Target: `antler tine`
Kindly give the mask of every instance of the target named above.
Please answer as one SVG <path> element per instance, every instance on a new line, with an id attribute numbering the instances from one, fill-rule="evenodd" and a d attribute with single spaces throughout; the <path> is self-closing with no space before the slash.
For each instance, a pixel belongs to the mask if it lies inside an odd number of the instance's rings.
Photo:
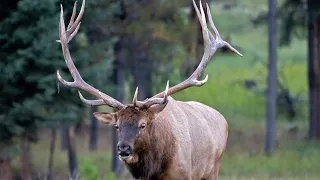
<path id="1" fill-rule="evenodd" d="M 142 101 L 137 101 L 136 99 L 137 89 L 136 91 L 134 101 L 134 105 L 143 109 L 147 109 L 153 105 L 158 104 L 166 104 L 167 102 L 168 97 L 169 81 L 167 81 L 166 88 L 164 92 L 164 97 L 162 98 L 157 98 L 145 99 L 147 100 L 140 102 Z"/>
<path id="2" fill-rule="evenodd" d="M 198 87 L 203 85 L 207 82 L 208 78 L 208 74 L 203 80 L 198 80 L 201 76 L 205 70 L 210 60 L 213 55 L 217 50 L 218 49 L 224 46 L 227 46 L 230 50 L 239 55 L 242 56 L 242 54 L 240 53 L 227 42 L 221 39 L 221 37 L 218 31 L 213 22 L 209 6 L 206 2 L 207 11 L 207 15 L 209 19 L 209 23 L 214 32 L 215 36 L 215 38 L 213 35 L 209 30 L 207 26 L 206 18 L 201 1 L 201 0 L 200 1 L 200 11 L 198 8 L 194 0 L 191 1 L 193 1 L 193 5 L 197 15 L 199 21 L 202 28 L 202 31 L 204 43 L 204 52 L 201 60 L 198 66 L 195 71 L 191 74 L 191 76 L 182 82 L 174 86 L 169 89 L 167 94 L 170 95 L 174 94 L 187 88 L 194 86 Z M 156 95 L 152 98 L 157 98 L 162 96 L 166 92 L 162 92 Z"/>
<path id="3" fill-rule="evenodd" d="M 70 19 L 70 21 L 67 28 L 66 35 L 69 43 L 77 33 L 80 27 L 81 22 L 80 21 L 83 15 L 84 11 L 85 4 L 85 0 L 83 0 L 80 12 L 75 22 L 74 19 L 76 15 L 77 0 L 74 4 L 72 15 Z M 60 31 L 60 22 L 59 24 L 59 33 Z M 61 40 L 57 40 L 57 42 L 61 42 Z M 61 8 L 63 11 L 63 8 L 61 4 Z M 61 21 L 61 16 L 60 19 Z"/>
<path id="4" fill-rule="evenodd" d="M 211 27 L 216 35 L 216 39 L 219 41 L 223 41 L 224 44 L 225 42 L 224 46 L 226 46 L 232 51 L 238 55 L 240 56 L 244 56 L 234 48 L 227 42 L 222 40 L 220 35 L 217 29 L 214 24 L 211 13 L 208 3 L 206 3 L 207 9 L 207 13 L 208 17 L 210 17 L 212 18 L 209 18 L 209 22 Z"/>
<path id="5" fill-rule="evenodd" d="M 74 18 L 76 13 L 76 6 L 77 2 L 75 2 L 72 15 L 68 26 L 67 32 L 66 32 L 69 37 L 71 33 L 74 32 L 80 22 L 83 15 L 84 14 L 85 0 L 83 0 L 82 3 L 80 11 L 78 16 L 74 22 Z"/>
<path id="6" fill-rule="evenodd" d="M 137 99 L 138 91 L 138 87 L 136 87 L 136 88 L 133 99 L 133 103 L 136 107 L 137 105 Z"/>
<path id="7" fill-rule="evenodd" d="M 80 99 L 85 103 L 89 105 L 107 105 L 114 108 L 119 109 L 123 108 L 124 106 L 123 104 L 109 96 L 101 92 L 97 89 L 86 83 L 82 78 L 75 65 L 74 64 L 69 51 L 68 43 L 77 33 L 81 23 L 80 21 L 84 11 L 85 0 L 83 0 L 81 9 L 79 14 L 75 21 L 74 21 L 76 9 L 76 3 L 75 3 L 72 16 L 70 22 L 68 26 L 68 30 L 66 32 L 65 25 L 63 15 L 63 6 L 61 5 L 60 19 L 59 26 L 59 34 L 60 40 L 57 42 L 60 42 L 64 58 L 68 68 L 74 80 L 73 82 L 69 82 L 63 79 L 57 70 L 57 75 L 58 79 L 63 85 L 85 91 L 99 98 L 98 100 L 88 100 L 84 98 L 80 92 L 79 93 Z"/>
<path id="8" fill-rule="evenodd" d="M 93 106 L 95 106 L 104 105 L 105 103 L 102 99 L 94 100 L 89 100 L 84 98 L 80 91 L 78 91 L 78 94 L 80 98 L 82 101 L 83 102 L 86 104 Z"/>
<path id="9" fill-rule="evenodd" d="M 70 21 L 68 25 L 67 29 L 70 29 L 74 22 L 75 17 L 76 13 L 76 8 L 77 10 L 76 6 L 77 8 L 77 1 L 75 1 L 73 9 L 72 16 L 71 15 Z"/>
<path id="10" fill-rule="evenodd" d="M 209 18 L 209 22 L 216 36 L 217 41 L 218 40 L 222 40 L 220 35 L 218 31 L 213 22 L 211 13 L 208 3 L 206 3 L 207 11 L 207 15 Z"/>

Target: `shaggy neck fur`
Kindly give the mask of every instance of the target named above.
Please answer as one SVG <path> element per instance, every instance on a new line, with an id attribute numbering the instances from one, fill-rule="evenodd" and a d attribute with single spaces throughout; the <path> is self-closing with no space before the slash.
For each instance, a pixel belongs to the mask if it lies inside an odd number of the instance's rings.
<path id="1" fill-rule="evenodd" d="M 156 180 L 161 179 L 164 174 L 172 162 L 173 156 L 175 155 L 177 147 L 176 146 L 176 141 L 170 126 L 168 122 L 164 119 L 157 118 L 153 120 L 153 121 L 150 125 L 150 136 L 149 140 L 146 144 L 146 147 L 143 151 L 139 153 L 139 160 L 135 163 L 129 164 L 125 163 L 127 167 L 133 176 L 134 178 L 144 180 Z"/>

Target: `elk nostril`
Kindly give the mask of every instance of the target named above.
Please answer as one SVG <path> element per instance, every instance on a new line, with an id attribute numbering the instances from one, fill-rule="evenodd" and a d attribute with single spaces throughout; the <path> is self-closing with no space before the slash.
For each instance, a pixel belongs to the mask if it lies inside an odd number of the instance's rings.
<path id="1" fill-rule="evenodd" d="M 119 146 L 118 144 L 118 150 L 121 151 L 127 151 L 129 148 L 129 146 L 124 144 L 120 144 Z"/>
<path id="2" fill-rule="evenodd" d="M 118 148 L 117 146 L 118 152 L 118 154 L 121 156 L 129 156 L 131 153 L 131 147 L 127 144 L 123 143 L 119 143 Z"/>

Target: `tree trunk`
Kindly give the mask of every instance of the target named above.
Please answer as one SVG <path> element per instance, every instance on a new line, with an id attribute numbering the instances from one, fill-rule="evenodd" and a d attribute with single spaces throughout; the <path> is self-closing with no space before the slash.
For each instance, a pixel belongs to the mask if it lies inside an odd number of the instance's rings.
<path id="1" fill-rule="evenodd" d="M 66 150 L 67 148 L 67 141 L 68 127 L 65 125 L 64 124 L 61 130 L 61 150 Z"/>
<path id="2" fill-rule="evenodd" d="M 309 139 L 315 139 L 320 140 L 320 114 L 319 110 L 320 104 L 320 21 L 319 6 L 317 6 L 318 2 L 314 0 L 308 0 L 308 58 L 308 73 L 309 95 Z"/>
<path id="3" fill-rule="evenodd" d="M 68 128 L 67 131 L 66 139 L 67 149 L 68 157 L 69 173 L 69 177 L 73 180 L 79 179 L 78 178 L 78 172 L 77 159 L 75 145 L 76 141 L 75 143 L 74 132 L 70 129 L 72 128 Z"/>
<path id="4" fill-rule="evenodd" d="M 51 133 L 50 148 L 49 158 L 48 165 L 47 180 L 52 180 L 52 171 L 54 152 L 55 148 L 56 136 L 56 129 L 51 129 Z"/>
<path id="5" fill-rule="evenodd" d="M 99 125 L 97 120 L 93 115 L 93 113 L 97 111 L 97 106 L 92 106 L 91 109 L 91 115 L 90 113 L 91 119 L 90 134 L 89 149 L 92 151 L 96 150 L 98 145 L 98 129 Z"/>
<path id="6" fill-rule="evenodd" d="M 320 113 L 319 109 L 320 105 L 320 15 L 318 12 L 317 16 L 316 27 L 317 30 L 316 35 L 316 56 L 315 62 L 316 72 L 316 79 L 317 95 L 316 112 L 316 120 L 314 124 L 315 126 L 315 139 L 320 140 Z"/>
<path id="7" fill-rule="evenodd" d="M 11 163 L 11 159 L 7 157 L 3 157 L 5 158 L 0 158 L 0 179 L 7 180 L 12 180 L 12 174 Z"/>
<path id="8" fill-rule="evenodd" d="M 267 155 L 271 155 L 274 149 L 275 145 L 275 140 L 276 132 L 275 128 L 276 114 L 277 84 L 277 60 L 276 62 L 277 56 L 277 39 L 276 32 L 277 34 L 276 28 L 277 30 L 276 21 L 276 11 L 277 5 L 276 0 L 269 0 L 269 51 L 268 74 L 268 78 L 267 83 L 268 81 L 267 107 L 267 111 L 266 132 L 265 151 Z"/>
<path id="9" fill-rule="evenodd" d="M 133 57 L 133 69 L 132 73 L 134 80 L 134 87 L 139 87 L 138 98 L 138 100 L 143 100 L 152 96 L 152 85 L 151 87 L 152 79 L 152 62 L 148 58 L 143 50 L 142 51 L 142 52 Z"/>
<path id="10" fill-rule="evenodd" d="M 138 98 L 138 100 L 143 100 L 152 96 L 152 61 L 148 58 L 147 51 L 147 42 L 141 42 L 145 40 L 141 39 L 138 39 L 130 38 L 129 49 L 131 49 L 132 64 L 131 69 L 131 73 L 133 77 L 133 89 L 134 91 L 136 87 L 139 87 Z"/>
<path id="11" fill-rule="evenodd" d="M 22 136 L 21 139 L 21 148 L 22 152 L 21 157 L 21 179 L 24 180 L 31 180 L 32 178 L 32 169 L 31 156 L 30 147 L 30 143 L 27 136 Z"/>
<path id="12" fill-rule="evenodd" d="M 116 84 L 116 91 L 115 95 L 118 100 L 123 103 L 125 98 L 124 96 L 125 92 L 124 93 L 125 79 L 126 79 L 125 74 L 125 67 L 126 51 L 125 46 L 126 48 L 126 40 L 127 42 L 126 36 L 123 36 L 115 46 L 115 50 L 116 58 L 114 65 L 114 75 L 113 73 L 114 80 L 114 84 Z M 113 140 L 112 147 L 112 171 L 116 173 L 117 179 L 120 179 L 120 175 L 123 171 L 123 167 L 118 157 L 117 148 L 118 139 L 117 135 L 117 131 L 114 127 L 112 130 L 112 142 Z"/>
<path id="13" fill-rule="evenodd" d="M 315 69 L 316 65 L 315 64 L 316 54 L 315 27 L 315 16 L 314 12 L 312 8 L 312 4 L 310 0 L 308 0 L 308 76 L 309 96 L 309 139 L 311 139 L 315 138 L 316 134 L 316 128 L 315 123 L 317 119 L 317 94 L 316 77 L 316 73 Z"/>

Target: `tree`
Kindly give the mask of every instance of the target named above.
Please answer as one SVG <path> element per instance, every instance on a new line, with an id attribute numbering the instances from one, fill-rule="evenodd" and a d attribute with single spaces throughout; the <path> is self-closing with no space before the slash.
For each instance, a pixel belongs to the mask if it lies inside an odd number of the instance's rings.
<path id="1" fill-rule="evenodd" d="M 287 38 L 290 42 L 291 32 L 299 32 L 300 28 L 301 29 L 305 30 L 301 32 L 307 32 L 308 38 L 308 68 L 309 104 L 309 139 L 316 139 L 320 140 L 320 112 L 317 110 L 320 105 L 320 69 L 319 65 L 320 59 L 319 51 L 320 47 L 319 43 L 320 37 L 320 4 L 315 0 L 297 1 L 299 0 L 286 0 L 287 6 L 283 5 L 283 14 L 287 16 L 289 20 L 284 19 L 283 24 L 287 24 L 291 23 L 291 26 L 286 26 L 287 34 L 289 34 Z M 291 13 L 284 13 L 289 12 Z"/>
<path id="2" fill-rule="evenodd" d="M 316 132 L 315 123 L 317 119 L 317 100 L 316 102 L 317 94 L 316 79 L 315 62 L 315 58 L 316 58 L 315 54 L 316 48 L 315 50 L 316 45 L 315 38 L 314 39 L 315 33 L 315 15 L 312 9 L 311 10 L 312 4 L 313 3 L 309 0 L 308 3 L 308 75 L 309 95 L 309 119 L 310 117 L 309 124 L 309 138 L 311 138 L 315 137 Z"/>
<path id="3" fill-rule="evenodd" d="M 126 73 L 125 64 L 125 57 L 126 51 L 124 48 L 124 44 L 127 42 L 124 42 L 125 38 L 120 37 L 120 39 L 116 44 L 114 48 L 116 48 L 114 50 L 116 58 L 114 62 L 114 66 L 113 77 L 114 82 L 117 86 L 115 94 L 116 100 L 117 98 L 120 102 L 124 103 L 125 99 L 125 86 L 124 88 L 125 82 Z M 120 161 L 118 157 L 117 146 L 118 139 L 117 134 L 117 130 L 113 127 L 112 134 L 112 156 L 113 154 L 112 161 L 112 171 L 116 173 L 117 179 L 120 179 L 120 175 L 123 171 L 123 166 Z"/>
<path id="4" fill-rule="evenodd" d="M 301 32 L 307 32 L 308 36 L 308 70 L 309 102 L 309 139 L 316 139 L 320 140 L 320 112 L 317 110 L 320 105 L 320 68 L 319 64 L 320 60 L 320 44 L 318 43 L 320 40 L 320 7 L 319 3 L 315 0 L 308 0 L 304 1 L 296 0 L 287 0 L 285 4 L 281 7 L 283 16 L 288 17 L 283 19 L 283 36 L 284 42 L 290 42 L 291 36 L 294 34 L 299 35 L 299 33 L 292 33 L 295 32 L 299 32 L 301 28 L 305 30 Z"/>
<path id="5" fill-rule="evenodd" d="M 74 132 L 73 132 L 72 128 L 68 127 L 67 130 L 67 134 L 66 138 L 67 142 L 66 141 L 67 148 L 68 160 L 69 174 L 69 178 L 73 180 L 79 179 L 78 178 L 79 175 L 78 170 L 78 165 L 77 160 L 76 149 L 75 144 L 76 144 L 74 136 Z"/>
<path id="6" fill-rule="evenodd" d="M 91 120 L 90 131 L 89 148 L 91 151 L 96 150 L 98 146 L 98 131 L 99 125 L 97 120 L 93 115 L 94 112 L 98 112 L 96 111 L 98 110 L 96 106 L 92 106 L 90 110 L 91 114 Z"/>
<path id="7" fill-rule="evenodd" d="M 46 175 L 47 179 L 48 180 L 52 180 L 52 170 L 54 159 L 54 154 L 56 138 L 56 129 L 52 129 L 51 132 L 50 144 L 50 148 L 48 149 L 50 149 L 48 162 L 48 168 L 47 177 Z"/>
<path id="8" fill-rule="evenodd" d="M 12 178 L 11 161 L 10 157 L 3 157 L 3 154 L 0 160 L 0 177 L 3 177 L 1 178 L 11 180 Z"/>
<path id="9" fill-rule="evenodd" d="M 309 101 L 309 116 L 310 120 L 309 129 L 309 139 L 316 139 L 320 140 L 320 114 L 319 110 L 320 102 L 320 48 L 320 11 L 319 13 L 320 7 L 319 3 L 314 0 L 308 0 L 307 4 L 308 10 L 308 39 L 308 67 Z"/>
<path id="10" fill-rule="evenodd" d="M 320 47 L 319 43 L 320 35 L 319 31 L 320 29 L 320 4 L 315 0 L 286 0 L 279 9 L 278 17 L 281 24 L 280 45 L 286 45 L 290 44 L 292 37 L 304 38 L 307 31 L 308 39 L 308 64 L 307 62 L 308 70 L 308 84 L 309 90 L 308 94 L 309 98 L 309 139 L 320 139 L 320 112 L 317 110 L 320 105 L 320 69 L 319 65 L 320 59 L 319 51 Z M 259 24 L 266 19 L 266 13 L 261 13 L 258 17 L 254 19 L 254 23 Z"/>
<path id="11" fill-rule="evenodd" d="M 265 151 L 269 156 L 272 152 L 274 148 L 275 144 L 275 139 L 276 133 L 275 128 L 276 114 L 277 86 L 277 64 L 276 60 L 277 56 L 276 49 L 277 51 L 277 36 L 276 27 L 277 29 L 276 22 L 276 10 L 277 6 L 276 4 L 276 0 L 269 0 L 269 52 L 268 75 L 267 104 L 267 108 L 266 137 L 266 144 Z"/>
<path id="12" fill-rule="evenodd" d="M 31 155 L 28 149 L 30 142 L 36 142 L 37 138 L 37 129 L 45 127 L 56 127 L 66 122 L 71 123 L 76 122 L 81 114 L 83 107 L 77 96 L 76 91 L 71 92 L 61 91 L 56 79 L 56 69 L 66 70 L 59 45 L 55 40 L 58 39 L 58 33 L 59 0 L 53 0 L 43 1 L 37 0 L 19 0 L 3 3 L 1 7 L 0 32 L 0 51 L 1 57 L 0 68 L 3 75 L 0 82 L 0 140 L 1 144 L 0 151 L 0 161 L 7 162 L 0 164 L 6 166 L 10 165 L 10 158 L 16 154 L 7 155 L 6 152 L 14 152 L 17 143 L 21 138 L 22 158 L 22 163 L 23 179 L 32 179 L 32 170 Z M 10 169 L 10 167 L 0 167 L 0 169 Z"/>

